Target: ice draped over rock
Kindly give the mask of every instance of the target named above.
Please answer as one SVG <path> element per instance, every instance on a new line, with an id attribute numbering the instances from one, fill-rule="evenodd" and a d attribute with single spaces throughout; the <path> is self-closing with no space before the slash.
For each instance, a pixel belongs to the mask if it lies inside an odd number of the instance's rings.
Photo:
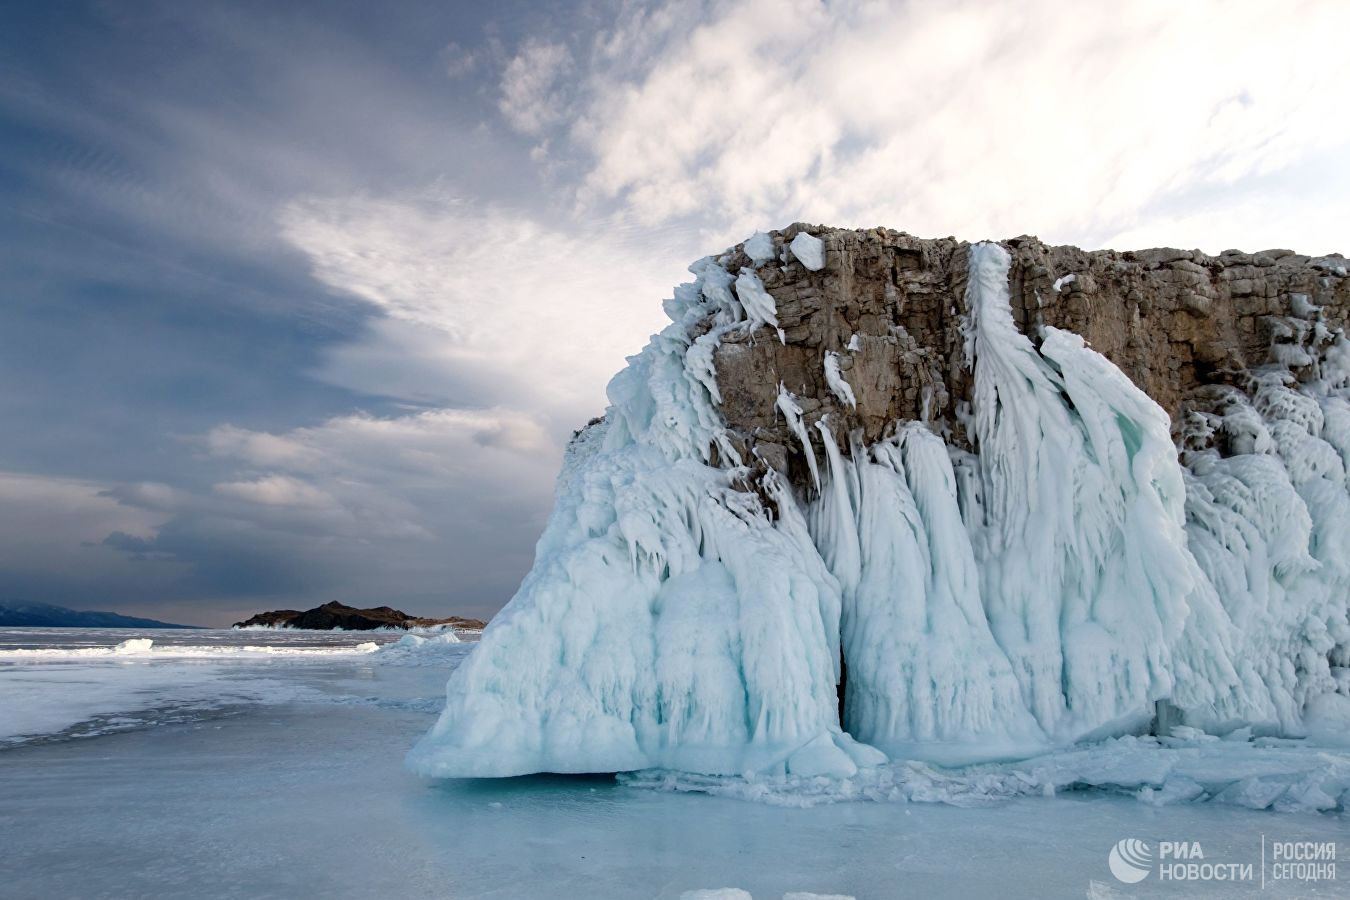
<path id="1" fill-rule="evenodd" d="M 1304 336 L 1317 377 L 1297 381 L 1278 365 L 1255 373 L 1252 391 L 1234 389 L 1179 425 L 1183 454 L 1173 445 L 1168 412 L 1074 332 L 1045 325 L 1024 332 L 1013 317 L 1009 251 L 994 242 L 969 247 L 963 281 L 960 355 L 970 378 L 968 402 L 948 420 L 926 421 L 936 387 L 925 392 L 921 421 L 895 420 L 871 440 L 852 414 L 876 384 L 842 371 L 872 346 L 855 334 L 813 360 L 840 411 L 822 414 L 801 385 L 776 379 L 762 390 L 803 468 L 793 472 L 768 439 L 755 443 L 727 424 L 717 353 L 726 346 L 766 340 L 786 348 L 791 330 L 756 268 L 788 257 L 757 232 L 735 273 L 731 256 L 699 261 L 665 308 L 672 322 L 611 381 L 606 417 L 579 432 L 567 450 L 552 513 L 528 577 L 450 681 L 443 716 L 409 755 L 414 769 L 431 776 L 502 776 L 536 772 L 599 772 L 659 768 L 706 774 L 773 773 L 846 776 L 891 757 L 951 762 L 1020 757 L 1087 738 L 1147 728 L 1161 700 L 1188 724 L 1220 731 L 1246 725 L 1297 735 L 1317 704 L 1350 704 L 1350 559 L 1350 412 L 1346 342 L 1331 329 Z M 821 240 L 800 230 L 790 247 L 809 272 L 830 271 Z"/>
<path id="2" fill-rule="evenodd" d="M 580 432 L 567 450 L 552 515 L 536 550 L 536 564 L 511 602 L 493 621 L 469 660 L 454 674 L 442 718 L 409 756 L 415 769 L 434 776 L 501 776 L 540 771 L 590 772 L 662 767 L 710 774 L 782 769 L 797 774 L 848 774 L 885 757 L 842 733 L 837 714 L 840 602 L 839 584 L 814 550 L 803 511 L 787 485 L 773 474 L 763 478 L 762 494 L 741 489 L 747 471 L 724 438 L 708 351 L 728 329 L 746 327 L 746 306 L 729 289 L 732 279 L 718 264 L 706 259 L 692 267 L 696 280 L 679 288 L 667 308 L 673 322 L 611 382 L 606 419 Z M 768 297 L 751 285 L 755 302 Z M 763 323 L 762 306 L 749 322 Z M 715 447 L 722 464 L 709 464 Z"/>

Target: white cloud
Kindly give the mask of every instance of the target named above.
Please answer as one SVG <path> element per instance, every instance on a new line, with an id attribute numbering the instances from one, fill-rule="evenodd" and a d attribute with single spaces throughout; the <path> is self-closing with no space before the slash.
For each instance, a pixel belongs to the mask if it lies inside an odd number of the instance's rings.
<path id="1" fill-rule="evenodd" d="M 247 481 L 225 482 L 213 486 L 217 494 L 263 505 L 320 509 L 339 508 L 333 497 L 313 486 L 295 478 L 274 474 Z"/>
<path id="2" fill-rule="evenodd" d="M 365 468 L 396 469 L 436 476 L 458 466 L 449 457 L 477 448 L 486 452 L 504 452 L 507 465 L 511 459 L 547 450 L 551 442 L 531 418 L 502 409 L 482 410 L 438 409 L 403 416 L 382 418 L 359 413 L 330 419 L 318 426 L 297 428 L 280 435 L 237 428 L 231 425 L 218 426 L 204 438 L 212 455 L 234 459 L 251 467 L 310 473 L 331 473 L 344 470 L 353 460 Z M 278 446 L 287 448 L 283 454 L 275 451 Z"/>
<path id="3" fill-rule="evenodd" d="M 214 428 L 206 437 L 207 446 L 212 455 L 244 458 L 258 466 L 284 466 L 316 462 L 321 451 L 292 439 L 263 432 L 242 429 L 228 424 Z"/>
<path id="4" fill-rule="evenodd" d="M 660 47 L 629 21 L 596 40 L 579 83 L 581 117 L 570 130 L 573 151 L 589 167 L 580 195 L 590 203 L 615 201 L 649 224 L 690 216 L 718 243 L 741 239 L 749 230 L 801 220 L 860 226 L 884 224 L 927 235 L 1010 236 L 1029 231 L 1050 239 L 1098 243 L 1115 239 L 1210 245 L 1213 240 L 1161 206 L 1204 184 L 1227 193 L 1210 204 L 1228 212 L 1223 243 L 1257 244 L 1277 238 L 1259 204 L 1244 202 L 1249 180 L 1299 168 L 1315 155 L 1350 145 L 1350 121 L 1336 112 L 1350 75 L 1350 55 L 1318 51 L 1313 35 L 1344 33 L 1350 25 L 1350 6 L 1338 0 L 1307 0 L 1274 9 L 1261 1 L 1169 3 L 1147 0 L 1076 4 L 1070 13 L 1061 2 L 819 3 L 810 0 L 747 0 L 719 5 L 711 18 L 673 27 Z M 1349 199 L 1309 173 L 1273 200 L 1310 211 L 1329 229 L 1318 246 L 1350 244 L 1350 226 L 1334 214 Z"/>
<path id="5" fill-rule="evenodd" d="M 248 505 L 246 509 L 211 508 L 213 514 L 235 515 L 286 529 L 292 528 L 363 540 L 379 540 L 397 537 L 459 543 L 498 508 L 539 518 L 555 469 L 557 449 L 532 419 L 509 411 L 440 409 L 386 419 L 360 414 L 333 418 L 317 426 L 299 428 L 277 435 L 221 425 L 203 439 L 209 453 L 240 466 L 240 477 L 214 485 L 215 496 Z M 279 444 L 294 452 L 274 453 Z"/>
<path id="6" fill-rule="evenodd" d="M 336 350 L 320 373 L 326 378 L 353 387 L 419 401 L 457 399 L 460 406 L 490 405 L 508 397 L 511 406 L 534 414 L 561 415 L 569 426 L 604 409 L 603 385 L 664 321 L 659 302 L 681 278 L 690 249 L 648 248 L 646 257 L 623 228 L 590 226 L 571 232 L 548 228 L 533 218 L 432 193 L 418 196 L 297 200 L 286 208 L 282 222 L 284 238 L 309 256 L 316 277 L 332 288 L 372 302 L 390 318 L 376 321 L 365 341 Z"/>
<path id="7" fill-rule="evenodd" d="M 517 54 L 507 63 L 501 82 L 500 112 L 514 128 L 525 134 L 537 134 L 544 128 L 559 121 L 565 112 L 562 91 L 564 77 L 573 63 L 567 45 L 531 39 L 524 42 Z"/>

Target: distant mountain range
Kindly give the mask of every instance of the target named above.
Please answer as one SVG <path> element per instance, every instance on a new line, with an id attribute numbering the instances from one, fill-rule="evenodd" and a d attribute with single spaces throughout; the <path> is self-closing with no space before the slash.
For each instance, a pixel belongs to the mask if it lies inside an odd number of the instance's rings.
<path id="1" fill-rule="evenodd" d="M 110 612 L 76 610 L 47 604 L 0 601 L 0 627 L 83 627 L 106 628 L 191 628 L 196 627 L 163 622 L 151 619 L 126 616 Z"/>

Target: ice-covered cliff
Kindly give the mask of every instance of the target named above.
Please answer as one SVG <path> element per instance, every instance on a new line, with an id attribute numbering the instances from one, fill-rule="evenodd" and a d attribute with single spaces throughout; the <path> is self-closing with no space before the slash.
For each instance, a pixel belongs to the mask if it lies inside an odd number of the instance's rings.
<path id="1" fill-rule="evenodd" d="M 955 762 L 1024 756 L 1089 738 L 1184 724 L 1220 733 L 1241 727 L 1298 735 L 1317 717 L 1344 718 L 1350 710 L 1350 348 L 1343 335 L 1350 299 L 1345 259 L 1275 252 L 1213 256 L 1177 250 L 1087 253 L 1026 238 L 981 244 L 795 225 L 699 263 L 665 307 L 672 321 L 609 385 L 609 411 L 571 442 L 533 570 L 449 684 L 445 712 L 409 758 L 426 775 L 479 776 L 666 768 L 706 774 L 757 772 L 845 775 L 889 757 Z"/>

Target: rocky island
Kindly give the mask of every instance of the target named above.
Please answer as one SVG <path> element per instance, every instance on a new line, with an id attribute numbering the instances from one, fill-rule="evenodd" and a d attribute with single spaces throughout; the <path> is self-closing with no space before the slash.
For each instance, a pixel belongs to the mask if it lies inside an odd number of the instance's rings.
<path id="1" fill-rule="evenodd" d="M 452 674 L 445 713 L 409 757 L 415 770 L 438 777 L 664 769 L 711 775 L 756 773 L 844 777 L 892 758 L 952 763 L 1028 757 L 1087 741 L 1185 726 L 1187 733 L 1297 736 L 1350 719 L 1350 500 L 1346 472 L 1350 456 L 1350 279 L 1344 257 L 1288 251 L 1078 250 L 1024 237 L 976 243 L 796 224 L 695 262 L 664 308 L 672 322 L 610 382 L 606 415 L 575 435 L 562 465 L 553 515 L 538 545 L 535 567 L 469 659 Z"/>
<path id="2" fill-rule="evenodd" d="M 386 628 L 400 628 L 405 629 L 449 626 L 457 629 L 480 630 L 485 627 L 484 621 L 454 616 L 445 618 L 430 618 L 413 616 L 388 606 L 360 609 L 335 602 L 330 602 L 306 611 L 278 610 L 259 613 L 242 622 L 234 623 L 234 628 L 264 627 L 315 630 L 372 630 Z"/>

